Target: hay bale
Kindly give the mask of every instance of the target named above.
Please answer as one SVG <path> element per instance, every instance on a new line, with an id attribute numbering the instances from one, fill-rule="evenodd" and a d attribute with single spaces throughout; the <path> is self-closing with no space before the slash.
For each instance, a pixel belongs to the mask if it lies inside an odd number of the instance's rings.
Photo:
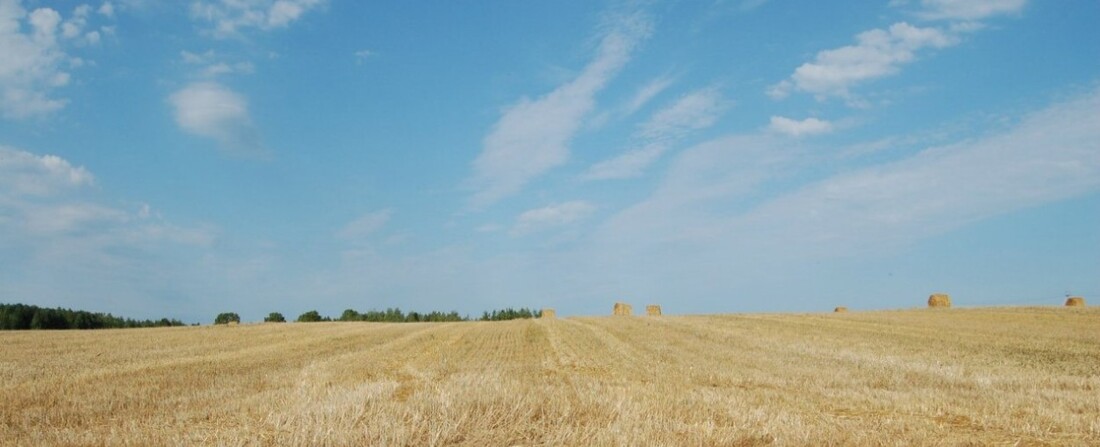
<path id="1" fill-rule="evenodd" d="M 661 306 L 653 304 L 654 305 L 646 305 L 646 316 L 661 316 L 662 314 Z"/>
<path id="2" fill-rule="evenodd" d="M 834 309 L 834 313 L 844 313 L 848 312 L 848 308 L 847 307 L 839 306 Z"/>
<path id="3" fill-rule="evenodd" d="M 1085 307 L 1086 303 L 1084 298 L 1079 296 L 1072 296 L 1068 297 L 1065 303 L 1065 306 L 1070 307 Z"/>
<path id="4" fill-rule="evenodd" d="M 227 322 L 227 326 L 235 326 L 239 325 L 239 322 L 235 320 L 231 320 Z"/>
<path id="5" fill-rule="evenodd" d="M 540 318 L 543 319 L 552 319 L 556 318 L 556 312 L 554 309 L 548 308 L 544 308 L 541 310 L 541 314 Z"/>
<path id="6" fill-rule="evenodd" d="M 950 308 L 952 305 L 952 303 L 949 295 L 944 293 L 935 293 L 929 296 L 928 303 L 928 307 L 933 308 Z"/>
<path id="7" fill-rule="evenodd" d="M 620 316 L 629 316 L 633 315 L 632 306 L 629 304 L 620 302 L 616 302 L 613 307 L 613 315 Z"/>

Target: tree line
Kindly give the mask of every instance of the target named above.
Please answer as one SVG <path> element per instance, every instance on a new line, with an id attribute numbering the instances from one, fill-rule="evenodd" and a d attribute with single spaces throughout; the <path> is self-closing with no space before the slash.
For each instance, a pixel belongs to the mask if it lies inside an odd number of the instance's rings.
<path id="1" fill-rule="evenodd" d="M 118 317 L 111 314 L 61 308 L 45 308 L 33 305 L 0 303 L 0 330 L 55 329 L 95 329 L 187 326 L 181 321 L 176 319 L 142 320 Z M 438 311 L 424 312 L 411 311 L 407 313 L 398 308 L 388 308 L 384 310 L 371 310 L 360 312 L 353 309 L 347 309 L 337 318 L 323 316 L 316 310 L 304 312 L 297 318 L 297 322 L 357 321 L 366 322 L 384 322 L 397 323 L 420 322 L 499 321 L 541 317 L 541 311 L 524 308 L 509 308 L 483 312 L 480 318 L 474 319 L 468 316 L 462 316 L 455 311 L 445 312 Z M 214 324 L 241 323 L 240 315 L 234 312 L 222 312 L 215 317 Z M 287 322 L 286 318 L 280 312 L 272 312 L 263 321 L 268 322 Z"/>
<path id="2" fill-rule="evenodd" d="M 301 322 L 325 322 L 336 321 L 349 322 L 353 321 L 402 323 L 413 322 L 448 322 L 473 321 L 469 316 L 462 316 L 455 311 L 445 312 L 438 311 L 424 312 L 411 311 L 407 313 L 398 308 L 388 308 L 384 310 L 371 310 L 360 312 L 353 309 L 347 309 L 337 318 L 322 316 L 317 310 L 311 310 L 303 313 L 294 321 Z M 516 309 L 508 308 L 500 310 L 487 311 L 483 313 L 479 321 L 498 321 L 527 318 L 541 318 L 541 311 L 524 308 Z M 218 315 L 215 320 L 215 324 L 224 324 L 230 321 L 241 321 L 236 313 L 226 312 Z M 264 322 L 286 322 L 285 316 L 278 312 L 273 312 L 264 318 Z"/>
<path id="3" fill-rule="evenodd" d="M 17 304 L 0 304 L 0 330 L 55 329 L 95 329 L 185 326 L 186 324 L 179 320 L 163 318 L 159 320 L 139 320 L 114 316 L 109 313 L 100 313 L 60 308 L 44 308 L 33 305 Z"/>

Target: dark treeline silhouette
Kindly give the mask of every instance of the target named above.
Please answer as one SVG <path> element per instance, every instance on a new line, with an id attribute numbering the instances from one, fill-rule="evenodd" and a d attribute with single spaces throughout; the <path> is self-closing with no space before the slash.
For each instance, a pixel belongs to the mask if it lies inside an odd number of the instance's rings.
<path id="1" fill-rule="evenodd" d="M 533 310 L 525 308 L 515 309 L 511 308 L 507 308 L 502 310 L 495 310 L 491 312 L 485 311 L 480 318 L 481 321 L 498 321 L 520 319 L 524 319 L 537 318 L 541 317 L 541 310 Z"/>
<path id="2" fill-rule="evenodd" d="M 186 326 L 179 320 L 163 318 L 159 320 L 138 320 L 113 316 L 109 314 L 59 308 L 42 308 L 34 305 L 14 304 L 0 304 L 0 330 L 53 329 L 93 329 Z"/>
<path id="3" fill-rule="evenodd" d="M 447 312 L 434 311 L 425 313 L 413 311 L 406 313 L 398 308 L 390 308 L 383 310 L 370 310 L 361 313 L 352 309 L 345 310 L 337 321 L 395 322 L 442 322 L 465 321 L 469 319 L 461 316 L 455 311 Z"/>
<path id="4" fill-rule="evenodd" d="M 411 311 L 407 313 L 398 308 L 388 308 L 384 310 L 371 310 L 360 312 L 353 309 L 345 309 L 338 319 L 320 315 L 316 310 L 311 310 L 300 315 L 296 321 L 301 322 L 324 322 L 333 321 L 352 322 L 356 321 L 371 322 L 391 322 L 395 323 L 414 322 L 448 322 L 471 321 L 470 316 L 462 316 L 455 311 L 445 312 L 436 311 L 428 312 L 421 312 Z M 526 318 L 539 318 L 542 312 L 525 308 L 515 309 L 509 308 L 501 310 L 485 311 L 479 321 L 499 321 Z M 273 312 L 272 315 L 278 314 Z"/>

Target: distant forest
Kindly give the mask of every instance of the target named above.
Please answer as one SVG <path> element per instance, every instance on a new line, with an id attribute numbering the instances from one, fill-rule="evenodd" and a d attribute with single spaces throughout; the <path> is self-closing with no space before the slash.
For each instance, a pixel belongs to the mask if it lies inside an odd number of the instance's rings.
<path id="1" fill-rule="evenodd" d="M 163 318 L 159 320 L 138 320 L 113 316 L 109 314 L 59 308 L 44 308 L 32 305 L 16 304 L 0 304 L 0 330 L 53 329 L 95 329 L 185 326 L 186 324 L 178 320 Z"/>
<path id="2" fill-rule="evenodd" d="M 181 320 L 164 318 L 158 320 L 139 320 L 114 316 L 110 314 L 60 308 L 44 308 L 33 305 L 0 303 L 0 330 L 59 329 L 100 329 L 187 326 Z M 372 310 L 361 312 L 347 308 L 338 319 L 322 316 L 315 310 L 305 312 L 298 317 L 297 322 L 355 321 L 376 322 L 444 322 L 471 321 L 498 321 L 535 318 L 541 317 L 541 311 L 524 308 L 515 309 L 511 308 L 483 312 L 480 318 L 476 319 L 459 315 L 456 311 L 446 312 L 435 311 L 429 312 L 404 312 L 396 307 L 383 310 Z M 228 312 L 217 315 L 214 324 L 224 324 L 231 321 L 240 322 L 240 318 L 236 313 Z M 284 316 L 277 312 L 273 312 L 263 320 L 269 322 L 285 322 Z"/>

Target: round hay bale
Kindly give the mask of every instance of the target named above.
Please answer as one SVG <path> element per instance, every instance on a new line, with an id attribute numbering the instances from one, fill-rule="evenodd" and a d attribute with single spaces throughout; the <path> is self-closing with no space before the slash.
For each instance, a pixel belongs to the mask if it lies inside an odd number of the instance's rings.
<path id="1" fill-rule="evenodd" d="M 617 315 L 628 316 L 633 315 L 632 306 L 629 304 L 620 302 L 616 302 L 613 307 L 613 315 Z"/>
<path id="2" fill-rule="evenodd" d="M 646 316 L 661 316 L 662 314 L 661 305 L 646 305 Z"/>
<path id="3" fill-rule="evenodd" d="M 239 322 L 235 320 L 231 320 L 227 322 L 227 326 L 235 326 L 239 325 Z"/>
<path id="4" fill-rule="evenodd" d="M 935 293 L 929 296 L 928 303 L 928 307 L 933 308 L 950 308 L 952 305 L 952 303 L 949 295 L 944 293 Z"/>
<path id="5" fill-rule="evenodd" d="M 847 307 L 839 306 L 834 309 L 834 313 L 844 313 L 848 312 L 848 308 Z"/>
<path id="6" fill-rule="evenodd" d="M 544 308 L 541 310 L 541 314 L 540 318 L 543 319 L 552 319 L 556 318 L 556 312 L 554 309 L 548 308 Z"/>
<path id="7" fill-rule="evenodd" d="M 1065 303 L 1065 306 L 1070 307 L 1085 307 L 1086 303 L 1084 298 L 1079 296 L 1071 296 L 1073 297 L 1068 297 Z"/>

